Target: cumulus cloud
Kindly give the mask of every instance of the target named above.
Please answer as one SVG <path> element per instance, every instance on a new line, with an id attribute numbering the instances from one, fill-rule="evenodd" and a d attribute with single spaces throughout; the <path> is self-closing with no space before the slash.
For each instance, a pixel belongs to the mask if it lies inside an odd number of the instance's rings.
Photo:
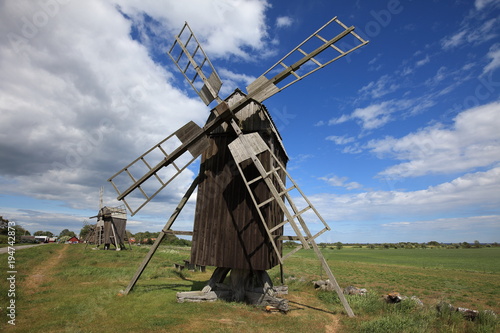
<path id="1" fill-rule="evenodd" d="M 461 113 L 456 117 L 453 125 L 448 127 L 440 124 L 427 127 L 401 138 L 387 137 L 383 139 L 370 141 L 366 147 L 380 157 L 384 156 L 406 161 L 388 168 L 381 172 L 380 176 L 393 177 L 412 177 L 425 175 L 468 171 L 481 167 L 487 167 L 500 161 L 500 118 L 500 102 L 496 102 L 470 109 Z"/>
<path id="2" fill-rule="evenodd" d="M 428 187 L 424 189 L 412 191 L 374 191 L 340 195 L 332 194 L 317 194 L 309 198 L 325 218 L 332 221 L 360 221 L 383 220 L 383 216 L 389 216 L 399 222 L 410 216 L 415 220 L 421 220 L 441 214 L 447 215 L 451 212 L 473 214 L 476 210 L 487 209 L 493 212 L 498 210 L 498 195 L 500 188 L 500 167 L 496 167 L 486 171 L 466 174 L 451 181 Z"/>
<path id="3" fill-rule="evenodd" d="M 117 0 L 113 2 L 138 25 L 146 20 L 145 14 L 161 23 L 156 32 L 164 38 L 178 33 L 185 21 L 189 23 L 208 54 L 214 58 L 220 57 L 225 58 L 236 56 L 249 60 L 255 57 L 255 52 L 249 53 L 245 48 L 260 50 L 266 46 L 267 32 L 265 22 L 265 12 L 269 6 L 266 0 L 227 0 L 213 1 L 197 0 L 181 1 L 171 0 L 165 1 L 143 0 Z"/>
<path id="4" fill-rule="evenodd" d="M 76 209 L 94 209 L 97 205 L 98 187 L 106 186 L 106 204 L 118 204 L 114 199 L 114 191 L 105 180 L 152 146 L 190 120 L 202 125 L 208 116 L 208 110 L 198 98 L 190 98 L 191 89 L 187 86 L 184 92 L 171 83 L 174 77 L 156 58 L 153 47 L 165 48 L 183 25 L 184 20 L 188 20 L 211 57 L 236 57 L 247 60 L 249 50 L 263 48 L 267 39 L 264 14 L 268 6 L 267 2 L 259 0 L 206 1 L 190 0 L 191 4 L 177 1 L 116 1 L 54 2 L 52 7 L 47 7 L 45 2 L 17 1 L 3 3 L 0 15 L 0 157 L 0 187 L 3 194 L 29 196 L 41 199 L 59 200 Z M 191 181 L 194 172 L 188 169 L 162 195 L 162 203 L 149 203 L 143 214 L 167 212 L 171 204 L 176 204 Z M 226 70 L 225 76 L 238 83 L 251 80 Z M 170 63 L 166 55 L 162 55 L 161 63 Z M 152 22 L 149 26 L 146 34 L 145 21 Z M 160 36 L 158 40 L 146 40 Z"/>

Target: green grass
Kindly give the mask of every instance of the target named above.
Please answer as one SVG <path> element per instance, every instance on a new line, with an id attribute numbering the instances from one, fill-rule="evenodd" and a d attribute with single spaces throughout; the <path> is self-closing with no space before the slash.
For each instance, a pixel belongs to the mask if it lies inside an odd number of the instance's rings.
<path id="1" fill-rule="evenodd" d="M 345 261 L 349 262 L 405 266 L 432 269 L 447 269 L 469 271 L 487 273 L 500 273 L 500 252 L 498 248 L 460 249 L 437 249 L 433 248 L 423 249 L 363 249 L 348 248 L 339 250 L 333 250 L 327 249 L 323 251 L 328 260 L 337 261 Z M 302 253 L 301 255 L 307 256 L 307 254 Z"/>
<path id="2" fill-rule="evenodd" d="M 324 254 L 341 286 L 355 285 L 369 289 L 368 297 L 347 296 L 357 318 L 347 318 L 335 293 L 320 292 L 313 290 L 311 281 L 326 277 L 312 251 L 300 251 L 286 262 L 285 271 L 290 292 L 288 296 L 292 310 L 286 315 L 265 313 L 262 309 L 242 304 L 221 302 L 209 303 L 176 303 L 176 292 L 202 289 L 214 269 L 209 267 L 206 273 L 182 271 L 178 273 L 172 266 L 189 258 L 189 249 L 161 246 L 153 258 L 132 292 L 127 296 L 120 296 L 119 291 L 125 289 L 137 267 L 148 251 L 147 247 L 134 247 L 133 251 L 99 251 L 87 249 L 82 245 L 65 245 L 51 244 L 16 252 L 17 272 L 17 318 L 15 327 L 6 324 L 6 316 L 2 315 L 0 330 L 26 332 L 42 331 L 61 332 L 264 332 L 306 332 L 310 331 L 365 332 L 495 332 L 499 320 L 486 316 L 471 323 L 455 313 L 438 314 L 433 307 L 441 300 L 473 309 L 500 311 L 499 257 L 500 249 L 492 248 L 463 250 L 459 249 L 378 250 L 360 249 L 324 250 Z M 382 294 L 395 291 L 408 296 L 417 296 L 425 303 L 423 308 L 411 303 L 387 304 L 380 299 Z M 0 305 L 3 314 L 7 303 L 6 284 L 3 278 L 0 285 Z M 276 267 L 269 272 L 275 284 L 279 284 L 279 269 Z M 42 272 L 43 279 L 34 282 L 33 276 Z M 6 263 L 7 255 L 0 255 L 0 262 Z M 51 268 L 43 272 L 43 267 Z"/>

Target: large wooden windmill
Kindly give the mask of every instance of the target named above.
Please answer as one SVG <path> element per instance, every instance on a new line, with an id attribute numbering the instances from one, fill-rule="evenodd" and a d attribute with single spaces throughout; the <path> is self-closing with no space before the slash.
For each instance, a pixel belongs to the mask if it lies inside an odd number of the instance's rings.
<path id="1" fill-rule="evenodd" d="M 124 293 L 126 294 L 132 289 L 166 233 L 180 233 L 171 230 L 172 225 L 192 193 L 198 187 L 193 233 L 189 232 L 193 237 L 191 263 L 217 267 L 203 292 L 214 291 L 231 271 L 232 299 L 242 300 L 247 290 L 256 286 L 248 281 L 259 281 L 263 293 L 268 292 L 271 282 L 265 271 L 282 263 L 285 259 L 300 249 L 313 249 L 334 286 L 349 316 L 354 315 L 315 241 L 318 236 L 330 229 L 319 213 L 286 171 L 287 155 L 276 127 L 262 102 L 270 97 L 325 66 L 369 43 L 354 32 L 354 27 L 348 27 L 334 17 L 295 48 L 247 87 L 245 93 L 238 89 L 224 100 L 218 96 L 222 81 L 187 23 L 183 27 L 168 53 L 183 75 L 206 104 L 216 101 L 217 106 L 211 110 L 207 123 L 201 128 L 193 122 L 188 123 L 159 143 L 109 179 L 118 193 L 118 199 L 123 201 L 133 215 L 146 204 L 196 159 L 201 155 L 200 172 L 182 199 Z M 300 244 L 292 251 L 282 256 L 281 240 L 297 240 Z M 312 235 L 305 218 L 322 225 L 321 230 Z M 292 231 L 292 236 L 283 235 L 284 229 Z"/>

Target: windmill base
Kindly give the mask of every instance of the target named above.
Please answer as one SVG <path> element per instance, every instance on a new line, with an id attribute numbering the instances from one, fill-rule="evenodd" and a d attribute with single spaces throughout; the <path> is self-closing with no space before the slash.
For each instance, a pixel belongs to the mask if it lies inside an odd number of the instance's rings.
<path id="1" fill-rule="evenodd" d="M 200 291 L 181 292 L 177 293 L 177 300 L 179 303 L 186 302 L 212 302 L 219 299 L 231 302 L 243 302 L 254 305 L 267 307 L 271 307 L 283 312 L 289 311 L 288 300 L 277 297 L 278 295 L 287 294 L 288 290 L 287 286 L 281 286 L 273 287 L 272 282 L 266 271 L 255 271 L 239 269 L 221 268 L 216 268 L 211 278 L 205 287 Z M 224 284 L 223 282 L 227 275 L 231 271 L 229 284 Z"/>

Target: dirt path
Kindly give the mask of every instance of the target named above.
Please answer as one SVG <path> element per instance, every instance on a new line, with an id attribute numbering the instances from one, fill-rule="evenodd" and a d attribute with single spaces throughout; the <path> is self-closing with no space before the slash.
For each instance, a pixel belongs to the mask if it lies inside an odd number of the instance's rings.
<path id="1" fill-rule="evenodd" d="M 63 259 L 70 245 L 65 244 L 59 247 L 55 253 L 54 253 L 46 260 L 42 262 L 34 268 L 33 272 L 26 278 L 22 286 L 27 290 L 27 294 L 34 294 L 39 288 L 41 284 L 48 280 L 48 277 L 53 268 Z"/>
<path id="2" fill-rule="evenodd" d="M 323 305 L 318 300 L 318 299 L 309 294 L 306 295 L 302 293 L 295 293 L 285 296 L 290 301 L 291 308 L 301 308 L 307 312 L 314 313 L 318 313 L 322 316 L 326 316 L 328 318 L 328 324 L 325 325 L 325 333 L 333 333 L 340 332 L 342 327 L 339 322 L 339 315 L 334 314 L 324 309 Z M 301 316 L 305 314 L 300 311 L 292 311 L 287 316 Z"/>

